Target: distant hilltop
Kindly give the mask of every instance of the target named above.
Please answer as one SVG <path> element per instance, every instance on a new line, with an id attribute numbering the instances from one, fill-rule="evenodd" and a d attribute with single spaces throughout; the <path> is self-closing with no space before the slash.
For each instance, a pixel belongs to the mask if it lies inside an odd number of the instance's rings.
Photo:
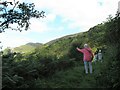
<path id="1" fill-rule="evenodd" d="M 35 43 L 29 42 L 31 43 L 27 43 L 26 45 L 37 46 L 44 45 L 41 43 Z"/>
<path id="2" fill-rule="evenodd" d="M 42 43 L 35 43 L 29 42 L 31 43 L 28 43 L 24 45 L 22 45 L 18 47 L 13 48 L 13 51 L 18 52 L 24 53 L 34 51 L 32 50 L 36 50 L 34 49 L 43 45 Z"/>

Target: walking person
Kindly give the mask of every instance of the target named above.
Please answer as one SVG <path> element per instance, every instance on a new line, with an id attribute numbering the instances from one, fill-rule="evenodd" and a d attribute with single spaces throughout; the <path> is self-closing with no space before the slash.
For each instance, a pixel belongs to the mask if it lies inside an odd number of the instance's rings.
<path id="1" fill-rule="evenodd" d="M 97 49 L 94 54 L 93 62 L 95 62 L 95 65 L 98 60 L 98 49 Z"/>
<path id="2" fill-rule="evenodd" d="M 99 50 L 98 53 L 98 61 L 102 62 L 102 58 L 103 58 L 101 50 Z"/>
<path id="3" fill-rule="evenodd" d="M 93 61 L 96 65 L 96 63 L 98 59 L 98 53 L 96 52 L 95 51 Z"/>
<path id="4" fill-rule="evenodd" d="M 90 72 L 92 75 L 92 60 L 91 55 L 93 58 L 93 54 L 91 48 L 87 45 L 89 44 L 84 44 L 84 48 L 82 49 L 81 49 L 77 47 L 76 49 L 80 52 L 82 52 L 84 56 L 83 55 L 84 66 L 86 75 L 87 73 L 88 75 L 88 67 Z M 88 66 L 88 64 L 89 64 L 89 65 Z"/>

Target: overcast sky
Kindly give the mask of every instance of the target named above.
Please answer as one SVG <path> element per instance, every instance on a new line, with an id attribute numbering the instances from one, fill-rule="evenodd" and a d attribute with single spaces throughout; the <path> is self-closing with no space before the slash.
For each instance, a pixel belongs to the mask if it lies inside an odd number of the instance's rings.
<path id="1" fill-rule="evenodd" d="M 45 11 L 46 18 L 42 19 L 31 19 L 31 23 L 30 28 L 28 31 L 21 31 L 23 32 L 8 30 L 4 33 L 0 33 L 0 41 L 2 42 L 3 48 L 10 47 L 16 47 L 25 44 L 29 42 L 34 42 L 34 43 L 38 42 L 41 43 L 45 43 L 49 41 L 66 35 L 73 34 L 89 30 L 89 28 L 101 23 L 104 21 L 106 21 L 106 19 L 110 13 L 113 17 L 116 13 L 118 8 L 118 1 L 120 0 L 19 0 L 20 2 L 33 3 L 35 4 L 37 10 L 44 11 Z M 9 1 L 14 1 L 12 0 L 6 0 Z"/>

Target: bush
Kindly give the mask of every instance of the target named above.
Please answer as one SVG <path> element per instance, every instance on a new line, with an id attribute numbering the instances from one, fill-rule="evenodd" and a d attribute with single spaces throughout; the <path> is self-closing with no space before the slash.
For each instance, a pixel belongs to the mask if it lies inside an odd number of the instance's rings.
<path id="1" fill-rule="evenodd" d="M 107 51 L 105 57 L 105 62 L 103 63 L 103 67 L 101 69 L 101 73 L 98 77 L 97 81 L 99 86 L 101 86 L 109 88 L 120 88 L 120 77 L 119 79 L 120 73 L 120 62 L 119 58 L 120 52 L 120 48 L 119 50 L 120 44 L 119 45 L 120 39 L 119 37 L 120 33 L 120 27 L 119 22 L 120 24 L 120 18 L 114 17 L 116 18 L 111 19 L 110 21 L 106 23 L 107 25 L 106 24 L 107 32 L 106 30 L 105 40 L 107 41 L 106 43 L 108 47 L 107 46 Z"/>
<path id="2" fill-rule="evenodd" d="M 74 58 L 76 60 L 81 60 L 82 62 L 83 57 L 82 53 L 78 52 L 76 49 L 76 47 L 81 47 L 81 43 L 77 42 L 74 42 L 71 46 L 71 47 L 68 52 L 68 56 L 70 59 Z"/>

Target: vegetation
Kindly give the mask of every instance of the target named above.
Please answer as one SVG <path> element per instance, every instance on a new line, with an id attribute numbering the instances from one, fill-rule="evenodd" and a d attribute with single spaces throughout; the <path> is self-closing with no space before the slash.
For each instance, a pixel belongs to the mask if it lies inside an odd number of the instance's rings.
<path id="1" fill-rule="evenodd" d="M 107 47 L 106 55 L 105 60 L 105 65 L 104 63 L 105 67 L 104 65 L 101 69 L 102 70 L 101 75 L 97 76 L 99 77 L 98 82 L 99 80 L 99 85 L 102 86 L 112 88 L 119 88 L 120 86 L 120 80 L 119 76 L 120 74 L 119 69 L 120 71 L 120 65 L 119 67 L 120 62 L 119 58 L 120 50 L 119 48 L 120 44 L 119 45 L 120 41 L 119 35 L 120 33 L 120 25 L 119 27 L 120 21 L 120 17 L 117 17 L 120 15 L 118 14 L 119 15 L 114 18 L 111 18 L 111 16 L 108 20 L 108 22 L 106 22 L 106 26 L 105 39 Z"/>
<path id="2" fill-rule="evenodd" d="M 117 16 L 113 18 L 109 17 L 107 22 L 102 23 L 97 25 L 89 29 L 89 31 L 72 35 L 69 35 L 55 40 L 38 47 L 33 50 L 29 53 L 27 52 L 23 54 L 10 51 L 10 49 L 7 49 L 3 51 L 2 68 L 3 73 L 2 75 L 2 79 L 3 83 L 2 88 L 119 88 L 120 86 L 120 77 L 119 79 L 120 73 L 119 74 L 120 66 L 120 62 L 119 58 L 120 52 L 119 46 L 120 48 L 120 40 L 119 36 L 120 32 L 120 18 Z M 77 52 L 76 47 L 82 48 L 84 44 L 84 43 L 88 43 L 91 47 L 93 51 L 94 52 L 97 48 L 101 48 L 103 52 L 102 52 L 104 56 L 102 64 L 101 62 L 97 62 L 96 65 L 93 61 L 93 74 L 91 74 L 85 75 L 84 70 L 84 66 L 82 61 L 82 57 L 84 57 L 79 53 Z"/>
<path id="3" fill-rule="evenodd" d="M 35 6 L 34 3 L 30 4 L 26 3 L 22 2 L 24 3 L 19 3 L 19 1 L 16 2 L 17 1 L 13 0 L 14 2 L 8 2 L 6 1 L 0 2 L 0 33 L 4 32 L 6 29 L 18 30 L 20 31 L 24 30 L 28 30 L 30 22 L 28 21 L 32 18 L 39 18 L 43 17 L 41 18 L 45 17 L 44 13 L 45 13 L 44 11 L 38 12 L 40 11 L 35 10 Z M 14 28 L 12 27 L 11 24 L 14 24 L 18 27 Z"/>
<path id="4" fill-rule="evenodd" d="M 40 43 L 26 43 L 28 44 L 17 47 L 13 49 L 13 52 L 25 53 L 29 53 L 33 51 L 38 47 L 42 46 L 42 44 Z"/>

